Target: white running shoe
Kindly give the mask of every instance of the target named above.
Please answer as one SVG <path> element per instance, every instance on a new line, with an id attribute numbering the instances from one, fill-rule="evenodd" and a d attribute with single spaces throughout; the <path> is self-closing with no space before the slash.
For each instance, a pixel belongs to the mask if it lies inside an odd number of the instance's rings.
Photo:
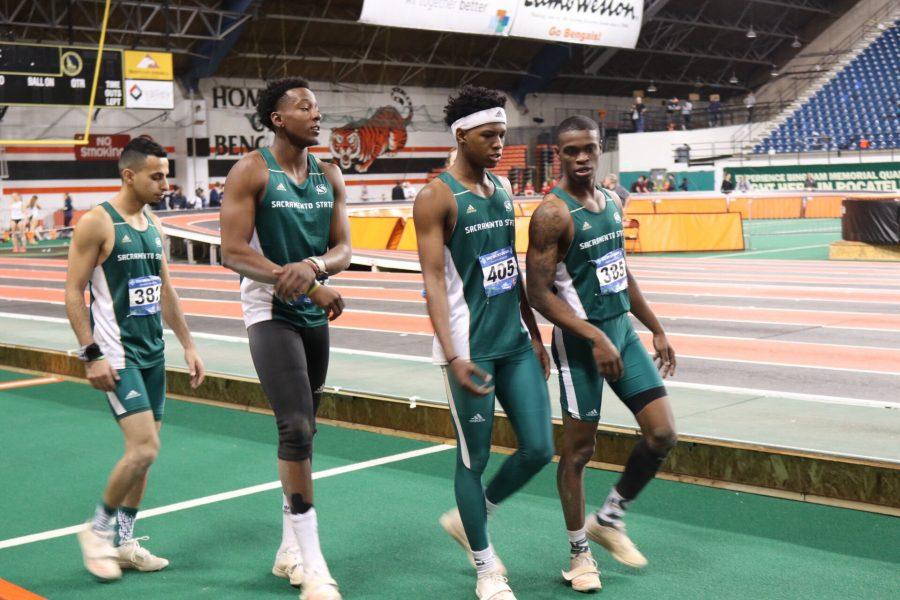
<path id="1" fill-rule="evenodd" d="M 597 565 L 590 552 L 584 552 L 570 557 L 570 571 L 562 571 L 562 575 L 565 580 L 570 583 L 573 590 L 580 592 L 591 592 L 599 590 L 602 588 L 600 577 L 600 572 Z"/>
<path id="2" fill-rule="evenodd" d="M 642 568 L 647 565 L 648 561 L 626 534 L 624 523 L 619 523 L 612 525 L 604 525 L 599 522 L 596 516 L 592 514 L 587 519 L 585 525 L 588 538 L 604 547 L 616 561 L 633 568 Z"/>
<path id="3" fill-rule="evenodd" d="M 281 578 L 289 579 L 291 585 L 300 588 L 303 579 L 302 558 L 299 548 L 291 548 L 277 554 L 272 570 L 272 574 Z"/>
<path id="4" fill-rule="evenodd" d="M 446 512 L 439 518 L 439 522 L 444 529 L 465 551 L 471 565 L 475 567 L 475 560 L 462 523 L 458 508 L 454 508 Z M 505 577 L 507 574 L 507 569 L 495 552 L 495 564 L 501 575 Z"/>
<path id="5" fill-rule="evenodd" d="M 123 569 L 134 569 L 141 572 L 148 572 L 159 571 L 170 565 L 168 560 L 154 555 L 140 545 L 140 541 L 146 541 L 150 539 L 147 535 L 143 537 L 130 539 L 121 545 L 116 549 L 118 554 L 118 565 Z"/>
<path id="6" fill-rule="evenodd" d="M 300 595 L 300 600 L 342 600 L 337 584 L 332 577 L 313 572 L 303 577 L 302 586 L 302 591 Z"/>
<path id="7" fill-rule="evenodd" d="M 89 521 L 83 530 L 78 532 L 77 538 L 80 545 L 85 568 L 93 575 L 102 581 L 110 581 L 120 579 L 123 574 L 117 561 L 118 555 L 113 543 L 114 532 L 110 531 L 106 534 L 100 534 L 94 531 Z"/>
<path id="8" fill-rule="evenodd" d="M 477 578 L 476 595 L 479 600 L 516 600 L 509 585 L 506 577 L 497 569 Z"/>

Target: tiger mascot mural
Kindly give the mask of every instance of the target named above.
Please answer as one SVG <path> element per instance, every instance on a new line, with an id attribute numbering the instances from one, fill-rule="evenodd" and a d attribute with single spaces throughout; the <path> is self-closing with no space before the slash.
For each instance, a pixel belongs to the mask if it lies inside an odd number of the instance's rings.
<path id="1" fill-rule="evenodd" d="M 407 126 L 412 120 L 413 110 L 412 101 L 403 89 L 394 87 L 391 94 L 392 99 L 403 108 L 408 109 L 405 119 L 394 106 L 382 106 L 368 119 L 351 122 L 341 127 L 332 129 L 330 136 L 330 149 L 333 157 L 339 163 L 342 170 L 348 170 L 354 165 L 357 172 L 365 173 L 377 158 L 384 154 L 393 154 L 403 149 L 407 141 Z"/>

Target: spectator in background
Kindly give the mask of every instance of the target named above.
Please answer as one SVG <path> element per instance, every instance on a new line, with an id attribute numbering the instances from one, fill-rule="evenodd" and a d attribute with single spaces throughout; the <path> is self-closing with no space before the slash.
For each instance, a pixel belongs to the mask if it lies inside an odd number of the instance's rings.
<path id="1" fill-rule="evenodd" d="M 666 104 L 667 128 L 670 132 L 676 128 L 676 121 L 681 110 L 681 106 L 678 97 L 673 97 Z"/>
<path id="2" fill-rule="evenodd" d="M 717 100 L 711 100 L 708 107 L 709 114 L 708 123 L 710 127 L 715 127 L 721 125 L 721 104 L 720 100 L 716 99 Z"/>
<path id="3" fill-rule="evenodd" d="M 804 182 L 804 189 L 809 190 L 815 190 L 817 187 L 817 182 L 810 173 L 807 173 Z"/>
<path id="4" fill-rule="evenodd" d="M 195 191 L 195 197 L 193 202 L 191 208 L 200 209 L 207 207 L 208 201 L 205 191 L 202 187 L 198 187 Z"/>
<path id="5" fill-rule="evenodd" d="M 618 175 L 614 174 L 608 174 L 603 182 L 603 187 L 615 193 L 622 201 L 624 206 L 625 205 L 630 194 L 624 187 L 620 185 Z"/>
<path id="6" fill-rule="evenodd" d="M 681 191 L 685 192 L 689 191 L 689 183 L 687 177 L 683 177 L 678 189 Z"/>
<path id="7" fill-rule="evenodd" d="M 209 200 L 209 207 L 221 207 L 221 203 L 223 194 L 222 189 L 222 184 L 218 182 L 213 185 L 213 188 L 210 193 Z"/>
<path id="8" fill-rule="evenodd" d="M 676 180 L 674 174 L 668 174 L 663 182 L 662 191 L 667 192 L 674 192 L 676 189 Z"/>
<path id="9" fill-rule="evenodd" d="M 392 189 L 391 196 L 391 201 L 405 200 L 405 194 L 404 189 L 400 181 L 397 181 L 395 185 Z"/>
<path id="10" fill-rule="evenodd" d="M 687 99 L 682 106 L 681 110 L 682 120 L 682 129 L 685 130 L 690 128 L 692 111 L 693 109 L 693 104 L 691 100 Z"/>
<path id="11" fill-rule="evenodd" d="M 72 231 L 68 229 L 71 225 L 74 213 L 73 201 L 69 193 L 65 193 L 64 198 L 63 217 L 64 221 L 63 226 L 65 229 L 60 235 L 64 237 L 71 237 Z"/>
<path id="12" fill-rule="evenodd" d="M 169 200 L 169 208 L 173 210 L 181 210 L 186 208 L 187 204 L 187 199 L 183 193 L 181 187 L 176 185 L 173 190 Z"/>
<path id="13" fill-rule="evenodd" d="M 638 178 L 631 186 L 630 193 L 646 193 L 646 185 L 644 176 L 639 176 Z"/>
<path id="14" fill-rule="evenodd" d="M 655 185 L 652 179 L 648 176 L 645 180 L 645 191 L 648 192 L 653 192 L 656 186 Z"/>
<path id="15" fill-rule="evenodd" d="M 737 189 L 739 192 L 744 193 L 751 191 L 752 186 L 747 177 L 742 175 L 738 180 Z"/>
<path id="16" fill-rule="evenodd" d="M 634 132 L 644 132 L 644 118 L 643 114 L 646 107 L 644 105 L 641 97 L 636 97 L 631 110 L 631 116 Z"/>
<path id="17" fill-rule="evenodd" d="M 744 104 L 747 110 L 748 119 L 748 123 L 753 123 L 754 110 L 756 102 L 756 98 L 752 91 L 744 98 Z"/>
<path id="18" fill-rule="evenodd" d="M 721 186 L 720 191 L 723 193 L 728 194 L 735 190 L 735 185 L 731 173 L 725 173 Z"/>
<path id="19" fill-rule="evenodd" d="M 404 199 L 409 200 L 413 200 L 416 195 L 416 190 L 408 181 L 404 181 L 402 186 L 404 193 Z"/>
<path id="20" fill-rule="evenodd" d="M 32 239 L 36 242 L 44 238 L 43 232 L 44 226 L 43 219 L 44 221 L 43 209 L 39 203 L 37 195 L 33 195 L 30 199 L 28 205 L 28 213 L 26 217 L 27 221 L 27 231 L 32 234 Z"/>

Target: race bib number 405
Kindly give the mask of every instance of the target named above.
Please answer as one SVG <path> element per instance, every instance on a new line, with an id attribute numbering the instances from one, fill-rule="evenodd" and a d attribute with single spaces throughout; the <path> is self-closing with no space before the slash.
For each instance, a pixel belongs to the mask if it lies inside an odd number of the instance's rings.
<path id="1" fill-rule="evenodd" d="M 511 247 L 508 247 L 480 256 L 479 260 L 483 274 L 483 284 L 486 296 L 491 297 L 507 292 L 515 288 L 517 282 L 518 272 L 516 259 Z"/>
<path id="2" fill-rule="evenodd" d="M 594 261 L 596 268 L 596 272 L 600 285 L 600 294 L 605 295 L 617 293 L 627 289 L 628 285 L 625 260 L 625 255 L 623 249 L 617 249 Z"/>
<path id="3" fill-rule="evenodd" d="M 136 278 L 130 279 L 128 283 L 129 299 L 129 316 L 148 316 L 157 314 L 160 310 L 161 279 L 157 276 L 143 276 Z"/>

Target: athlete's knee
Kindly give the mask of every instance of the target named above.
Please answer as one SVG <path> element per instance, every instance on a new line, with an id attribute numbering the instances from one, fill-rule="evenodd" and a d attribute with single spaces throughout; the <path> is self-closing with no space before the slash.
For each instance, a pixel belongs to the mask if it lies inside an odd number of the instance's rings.
<path id="1" fill-rule="evenodd" d="M 678 438 L 674 429 L 668 425 L 654 427 L 643 433 L 643 437 L 648 445 L 655 453 L 665 455 L 676 445 Z"/>
<path id="2" fill-rule="evenodd" d="M 131 465 L 136 469 L 140 471 L 145 471 L 150 468 L 157 458 L 160 448 L 159 438 L 148 438 L 132 445 L 126 450 L 126 458 Z"/>
<path id="3" fill-rule="evenodd" d="M 522 462 L 526 467 L 538 470 L 553 460 L 554 450 L 552 443 L 545 443 L 547 444 L 524 446 L 519 448 L 518 453 Z"/>
<path id="4" fill-rule="evenodd" d="M 279 438 L 278 457 L 283 460 L 294 461 L 301 461 L 310 458 L 312 450 L 312 443 L 314 431 L 314 424 L 308 416 L 298 413 L 278 420 Z"/>
<path id="5" fill-rule="evenodd" d="M 592 436 L 585 439 L 567 443 L 561 456 L 561 461 L 578 469 L 583 469 L 592 458 L 595 451 L 595 438 Z"/>

